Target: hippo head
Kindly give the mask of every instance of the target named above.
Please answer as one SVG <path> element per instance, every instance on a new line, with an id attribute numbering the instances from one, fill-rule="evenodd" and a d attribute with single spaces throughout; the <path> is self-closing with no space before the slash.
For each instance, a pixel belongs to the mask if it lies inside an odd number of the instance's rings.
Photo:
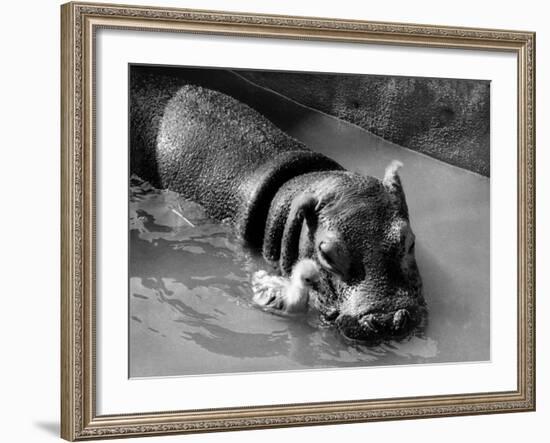
<path id="1" fill-rule="evenodd" d="M 413 330 L 424 324 L 427 311 L 422 292 L 422 284 L 415 258 L 415 236 L 410 225 L 405 197 L 398 173 L 399 163 L 394 162 L 387 169 L 383 180 L 350 172 L 342 172 L 325 178 L 326 183 L 317 183 L 317 190 L 301 200 L 305 221 L 300 240 L 300 250 L 315 259 L 323 269 L 319 292 L 319 307 L 325 320 L 334 325 L 348 338 L 368 342 L 404 337 Z"/>

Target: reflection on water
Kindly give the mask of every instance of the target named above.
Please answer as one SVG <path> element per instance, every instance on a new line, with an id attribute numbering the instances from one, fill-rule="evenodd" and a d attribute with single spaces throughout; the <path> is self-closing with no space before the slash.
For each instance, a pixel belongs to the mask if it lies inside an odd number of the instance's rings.
<path id="1" fill-rule="evenodd" d="M 424 282 L 425 294 L 430 311 L 428 327 L 423 335 L 374 347 L 366 347 L 346 340 L 334 330 L 322 327 L 313 311 L 305 317 L 282 317 L 263 311 L 252 303 L 250 276 L 264 265 L 261 261 L 246 254 L 240 249 L 229 226 L 209 220 L 199 205 L 182 199 L 175 193 L 157 190 L 133 176 L 130 193 L 130 376 L 137 377 L 361 366 L 476 361 L 489 360 L 489 180 L 386 142 L 359 128 L 313 111 L 305 110 L 303 119 L 288 131 L 298 139 L 335 159 L 347 168 L 380 177 L 390 160 L 399 159 L 405 164 L 401 174 L 407 195 L 413 229 L 417 236 L 417 259 Z"/>

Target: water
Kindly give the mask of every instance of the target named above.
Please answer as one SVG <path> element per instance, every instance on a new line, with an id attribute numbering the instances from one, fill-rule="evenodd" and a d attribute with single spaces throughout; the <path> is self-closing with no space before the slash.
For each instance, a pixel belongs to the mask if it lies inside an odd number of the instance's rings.
<path id="1" fill-rule="evenodd" d="M 266 312 L 251 303 L 250 275 L 264 265 L 241 251 L 229 226 L 208 220 L 200 206 L 168 191 L 158 191 L 134 176 L 130 192 L 130 377 L 137 377 L 289 370 L 320 368 L 482 361 L 490 360 L 490 298 L 489 263 L 490 244 L 489 179 L 457 168 L 387 142 L 355 126 L 300 106 L 300 118 L 285 130 L 312 148 L 333 158 L 349 169 L 380 177 L 390 160 L 397 159 L 405 163 L 401 175 L 407 196 L 412 226 L 417 237 L 416 255 L 430 312 L 428 325 L 423 334 L 401 341 L 368 347 L 349 342 L 334 330 L 321 327 L 315 314 L 311 313 L 305 318 L 279 316 Z"/>

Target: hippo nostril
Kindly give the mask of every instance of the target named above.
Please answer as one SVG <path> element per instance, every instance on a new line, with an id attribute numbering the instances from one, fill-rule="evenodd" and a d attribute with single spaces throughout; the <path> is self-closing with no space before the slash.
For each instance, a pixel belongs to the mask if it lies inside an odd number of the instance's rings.
<path id="1" fill-rule="evenodd" d="M 360 323 L 364 328 L 369 329 L 376 333 L 379 333 L 379 326 L 373 314 L 366 314 L 368 315 L 364 315 L 360 320 Z"/>
<path id="2" fill-rule="evenodd" d="M 393 324 L 394 330 L 399 331 L 404 329 L 407 325 L 410 319 L 410 313 L 405 309 L 401 309 L 397 311 L 396 311 L 393 318 Z"/>

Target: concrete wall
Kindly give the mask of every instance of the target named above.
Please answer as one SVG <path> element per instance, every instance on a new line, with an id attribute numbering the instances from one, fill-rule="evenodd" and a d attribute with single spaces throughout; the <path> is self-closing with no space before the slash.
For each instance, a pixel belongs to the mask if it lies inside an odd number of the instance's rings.
<path id="1" fill-rule="evenodd" d="M 236 71 L 257 84 L 271 89 L 301 103 L 355 124 L 394 143 L 431 156 L 451 164 L 488 176 L 490 175 L 490 81 L 439 79 L 333 74 L 314 74 L 250 71 Z"/>

